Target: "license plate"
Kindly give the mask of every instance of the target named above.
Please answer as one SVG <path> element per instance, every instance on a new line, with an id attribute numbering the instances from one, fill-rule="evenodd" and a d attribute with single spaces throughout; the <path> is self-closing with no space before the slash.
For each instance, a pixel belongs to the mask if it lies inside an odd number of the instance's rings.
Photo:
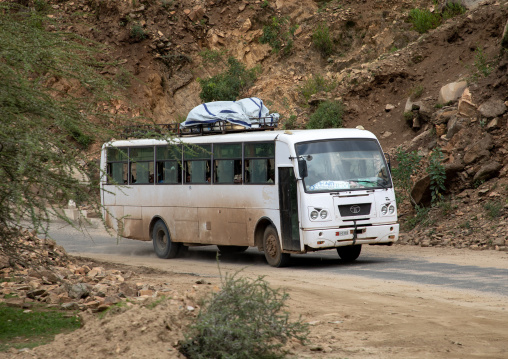
<path id="1" fill-rule="evenodd" d="M 336 232 L 336 236 L 345 236 L 349 234 L 349 231 L 347 230 L 342 230 L 344 231 L 340 231 Z"/>

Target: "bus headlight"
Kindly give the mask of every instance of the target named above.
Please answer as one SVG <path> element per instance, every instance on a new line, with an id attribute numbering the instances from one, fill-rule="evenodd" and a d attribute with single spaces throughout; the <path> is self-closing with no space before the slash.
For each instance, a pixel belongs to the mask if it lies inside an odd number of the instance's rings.
<path id="1" fill-rule="evenodd" d="M 310 216 L 312 220 L 316 220 L 318 217 L 318 211 L 314 210 L 312 212 L 311 210 Z"/>
<path id="2" fill-rule="evenodd" d="M 393 214 L 395 211 L 395 207 L 392 205 L 390 205 L 388 209 L 389 210 L 389 214 Z"/>
<path id="3" fill-rule="evenodd" d="M 321 220 L 322 219 L 326 219 L 328 215 L 328 212 L 326 210 L 322 210 L 320 213 Z"/>
<path id="4" fill-rule="evenodd" d="M 381 208 L 381 211 L 382 215 L 386 215 L 388 212 L 388 207 L 385 205 L 384 204 Z"/>

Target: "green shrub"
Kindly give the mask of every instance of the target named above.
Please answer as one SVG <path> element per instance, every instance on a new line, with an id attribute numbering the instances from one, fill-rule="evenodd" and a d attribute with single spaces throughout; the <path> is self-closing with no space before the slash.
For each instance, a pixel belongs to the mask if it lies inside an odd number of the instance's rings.
<path id="1" fill-rule="evenodd" d="M 315 112 L 311 115 L 307 124 L 307 129 L 339 128 L 342 127 L 342 121 L 344 110 L 344 106 L 342 102 L 338 101 L 327 101 L 320 103 L 318 107 Z"/>
<path id="2" fill-rule="evenodd" d="M 200 98 L 205 102 L 218 101 L 233 101 L 237 99 L 243 91 L 252 86 L 257 76 L 258 69 L 254 68 L 250 70 L 247 70 L 244 65 L 233 57 L 228 58 L 228 69 L 224 72 L 207 79 L 198 79 L 198 81 L 201 86 Z"/>
<path id="3" fill-rule="evenodd" d="M 441 23 L 441 18 L 439 14 L 432 13 L 428 10 L 412 9 L 409 14 L 409 22 L 413 24 L 413 28 L 418 32 L 423 34 L 429 31 L 429 30 L 437 28 Z"/>
<path id="4" fill-rule="evenodd" d="M 277 54 L 282 50 L 282 55 L 287 55 L 291 52 L 293 44 L 293 39 L 294 33 L 298 26 L 296 25 L 290 25 L 287 17 L 281 18 L 274 16 L 270 24 L 263 26 L 263 34 L 260 38 L 260 42 L 264 44 L 268 44 L 272 47 L 273 51 Z"/>
<path id="5" fill-rule="evenodd" d="M 311 96 L 321 91 L 328 92 L 334 89 L 338 84 L 334 81 L 325 79 L 321 74 L 316 74 L 309 78 L 299 90 L 300 93 L 305 99 L 307 102 Z"/>
<path id="6" fill-rule="evenodd" d="M 47 1 L 43 0 L 35 0 L 34 3 L 34 7 L 37 12 L 47 12 L 50 8 L 50 6 Z"/>
<path id="7" fill-rule="evenodd" d="M 146 33 L 141 25 L 137 24 L 135 24 L 131 27 L 130 34 L 130 38 L 134 40 L 135 42 L 139 42 L 143 40 L 147 37 Z"/>
<path id="8" fill-rule="evenodd" d="M 285 310 L 285 303 L 289 295 L 279 289 L 272 289 L 262 276 L 254 280 L 240 277 L 235 274 L 226 276 L 222 283 L 222 289 L 206 300 L 195 322 L 189 328 L 184 340 L 180 342 L 180 352 L 188 358 L 222 358 L 235 359 L 268 358 L 283 358 L 282 346 L 294 337 L 304 343 L 308 333 L 307 325 L 299 321 L 291 322 L 288 314 Z"/>
<path id="9" fill-rule="evenodd" d="M 409 17 L 409 22 L 413 24 L 413 28 L 420 33 L 425 33 L 432 29 L 437 28 L 442 22 L 446 20 L 462 14 L 467 10 L 463 5 L 456 3 L 447 3 L 443 9 L 441 13 L 433 13 L 428 10 L 414 9 L 410 10 Z"/>
<path id="10" fill-rule="evenodd" d="M 397 147 L 395 158 L 398 165 L 392 168 L 392 177 L 394 182 L 397 200 L 400 203 L 406 199 L 409 199 L 412 204 L 415 204 L 413 199 L 411 197 L 411 192 L 413 184 L 412 176 L 417 173 L 420 166 L 421 156 L 416 152 L 418 151 L 408 152 L 404 151 L 401 147 Z"/>
<path id="11" fill-rule="evenodd" d="M 432 203 L 435 203 L 441 201 L 443 192 L 446 190 L 445 184 L 446 176 L 445 169 L 442 163 L 443 157 L 442 152 L 440 148 L 436 148 L 430 153 L 429 164 L 427 171 L 430 177 L 430 187 L 432 199 Z"/>
<path id="12" fill-rule="evenodd" d="M 475 54 L 474 65 L 479 74 L 483 75 L 485 77 L 489 75 L 491 73 L 492 69 L 488 62 L 487 56 L 484 54 L 483 50 L 479 45 L 475 50 Z"/>
<path id="13" fill-rule="evenodd" d="M 442 15 L 442 19 L 445 20 L 449 19 L 462 14 L 466 12 L 467 9 L 461 4 L 452 2 L 448 2 L 444 8 L 443 7 Z"/>
<path id="14" fill-rule="evenodd" d="M 333 41 L 330 35 L 329 27 L 325 23 L 321 23 L 315 30 L 312 35 L 312 40 L 313 44 L 320 52 L 323 57 L 330 56 L 333 52 Z"/>

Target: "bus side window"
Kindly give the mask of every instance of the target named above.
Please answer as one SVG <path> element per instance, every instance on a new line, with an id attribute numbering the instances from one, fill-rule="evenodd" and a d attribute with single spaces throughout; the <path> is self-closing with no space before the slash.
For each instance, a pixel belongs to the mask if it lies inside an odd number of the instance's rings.
<path id="1" fill-rule="evenodd" d="M 237 144 L 214 144 L 213 148 L 214 160 L 214 183 L 242 184 L 241 169 L 242 148 L 240 143 Z"/>
<path id="2" fill-rule="evenodd" d="M 269 184 L 275 182 L 275 144 L 272 142 L 265 142 L 261 143 L 245 143 L 245 151 L 244 174 L 246 183 L 255 184 L 261 184 L 265 183 Z"/>
<path id="3" fill-rule="evenodd" d="M 182 168 L 181 164 L 182 156 L 182 151 L 181 146 L 171 145 L 166 146 L 162 146 L 156 147 L 156 173 L 157 183 L 162 184 L 178 184 L 182 183 Z"/>
<path id="4" fill-rule="evenodd" d="M 107 184 L 127 184 L 128 174 L 128 148 L 115 148 L 111 147 L 107 149 Z"/>
<path id="5" fill-rule="evenodd" d="M 184 161 L 185 183 L 201 183 L 203 184 L 210 183 L 211 177 L 211 145 L 187 145 L 184 150 Z"/>
<path id="6" fill-rule="evenodd" d="M 131 184 L 145 184 L 154 183 L 154 147 L 131 147 L 129 154 L 130 166 Z"/>

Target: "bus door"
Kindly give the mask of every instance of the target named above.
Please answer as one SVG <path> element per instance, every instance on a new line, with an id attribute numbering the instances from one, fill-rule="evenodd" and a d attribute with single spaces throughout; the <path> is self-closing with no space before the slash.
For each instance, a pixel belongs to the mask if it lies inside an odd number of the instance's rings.
<path id="1" fill-rule="evenodd" d="M 279 194 L 280 214 L 281 230 L 282 246 L 284 250 L 301 250 L 299 231 L 298 211 L 297 188 L 297 181 L 294 172 L 293 167 L 279 167 Z"/>

